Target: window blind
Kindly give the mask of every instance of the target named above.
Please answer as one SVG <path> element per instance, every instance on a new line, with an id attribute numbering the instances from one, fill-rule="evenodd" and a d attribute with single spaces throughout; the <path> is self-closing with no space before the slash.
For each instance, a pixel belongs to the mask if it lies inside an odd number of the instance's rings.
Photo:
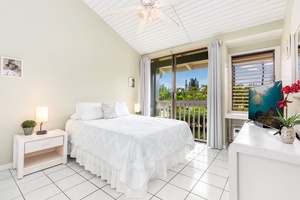
<path id="1" fill-rule="evenodd" d="M 249 93 L 249 88 L 256 86 L 263 85 L 271 83 L 275 81 L 274 53 L 274 50 L 270 51 L 262 52 L 258 53 L 235 56 L 232 57 L 232 111 L 248 111 Z"/>

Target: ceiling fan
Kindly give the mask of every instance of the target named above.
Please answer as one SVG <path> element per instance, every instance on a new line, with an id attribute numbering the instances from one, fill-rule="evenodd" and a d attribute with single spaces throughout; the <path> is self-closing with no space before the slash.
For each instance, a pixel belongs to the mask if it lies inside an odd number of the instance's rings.
<path id="1" fill-rule="evenodd" d="M 177 3 L 184 1 L 185 0 L 141 0 L 141 4 L 140 6 L 136 6 L 126 7 L 109 11 L 108 15 L 109 14 L 112 15 L 117 14 L 122 12 L 126 12 L 134 10 L 136 10 L 140 19 L 139 25 L 137 30 L 137 34 L 138 34 L 142 33 L 146 24 L 149 23 L 153 22 L 155 19 L 159 18 L 165 23 L 170 26 L 170 27 L 175 28 L 179 27 L 179 24 L 177 23 L 172 19 L 160 10 L 161 7 Z"/>

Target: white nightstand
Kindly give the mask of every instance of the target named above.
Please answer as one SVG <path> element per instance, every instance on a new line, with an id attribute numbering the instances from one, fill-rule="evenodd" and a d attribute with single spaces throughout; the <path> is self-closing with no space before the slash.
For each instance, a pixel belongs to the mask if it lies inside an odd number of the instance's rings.
<path id="1" fill-rule="evenodd" d="M 32 173 L 49 167 L 63 163 L 63 164 L 67 164 L 67 145 L 68 137 L 66 132 L 58 129 L 49 131 L 44 135 L 36 135 L 36 132 L 32 135 L 27 136 L 23 135 L 14 135 L 13 168 L 18 170 L 18 179 L 22 179 L 24 175 Z"/>

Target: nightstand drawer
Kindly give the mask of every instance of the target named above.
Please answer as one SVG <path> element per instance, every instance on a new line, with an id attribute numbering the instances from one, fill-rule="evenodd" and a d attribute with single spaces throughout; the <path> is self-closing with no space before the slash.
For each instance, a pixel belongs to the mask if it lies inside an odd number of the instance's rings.
<path id="1" fill-rule="evenodd" d="M 61 137 L 57 137 L 46 139 L 30 142 L 25 143 L 25 153 L 29 153 L 33 152 L 50 148 L 63 145 L 63 136 L 59 136 Z"/>

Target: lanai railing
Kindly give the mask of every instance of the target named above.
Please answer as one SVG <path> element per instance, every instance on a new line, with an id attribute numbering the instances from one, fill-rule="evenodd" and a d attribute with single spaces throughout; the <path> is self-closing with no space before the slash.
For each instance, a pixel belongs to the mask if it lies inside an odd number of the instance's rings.
<path id="1" fill-rule="evenodd" d="M 204 141 L 206 142 L 207 138 L 207 125 L 206 127 L 207 119 L 207 101 L 176 101 L 176 119 L 183 121 L 186 121 L 189 125 L 194 136 L 195 140 Z M 156 115 L 161 117 L 170 118 L 171 118 L 172 114 L 172 106 L 171 108 L 172 102 L 170 101 L 157 101 L 156 108 Z"/>

